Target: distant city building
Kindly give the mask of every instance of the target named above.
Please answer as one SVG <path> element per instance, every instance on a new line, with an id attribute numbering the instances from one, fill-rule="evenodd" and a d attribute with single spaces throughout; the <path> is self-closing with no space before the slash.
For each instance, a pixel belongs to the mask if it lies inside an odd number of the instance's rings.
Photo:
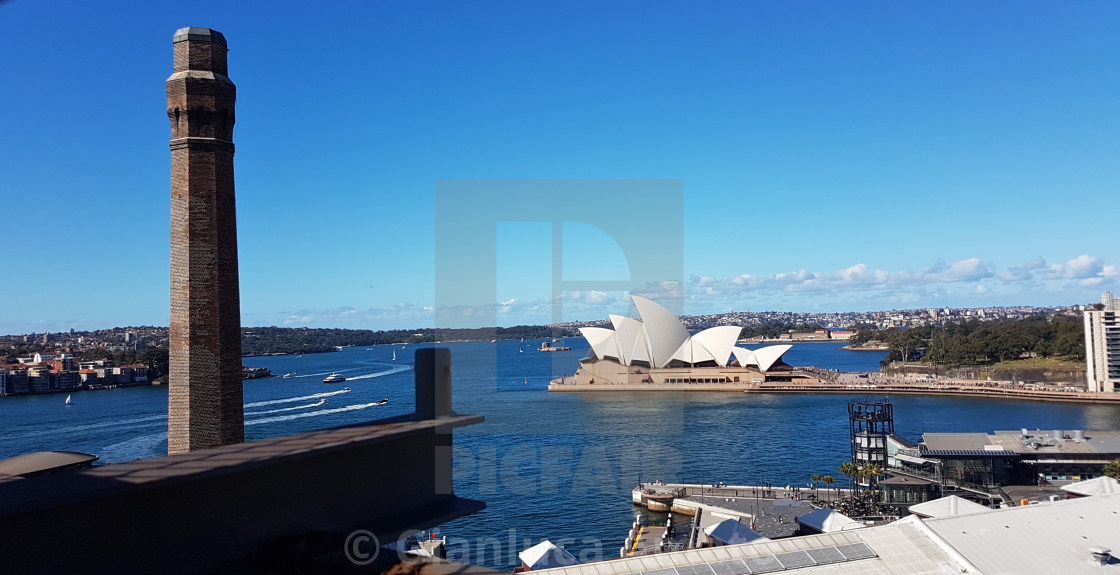
<path id="1" fill-rule="evenodd" d="M 1087 383 L 1089 391 L 1102 392 L 1116 392 L 1120 379 L 1120 317 L 1120 298 L 1114 297 L 1111 292 L 1105 292 L 1102 296 L 1102 309 L 1098 310 L 1091 309 L 1083 312 L 1084 319 L 1087 371 Z"/>

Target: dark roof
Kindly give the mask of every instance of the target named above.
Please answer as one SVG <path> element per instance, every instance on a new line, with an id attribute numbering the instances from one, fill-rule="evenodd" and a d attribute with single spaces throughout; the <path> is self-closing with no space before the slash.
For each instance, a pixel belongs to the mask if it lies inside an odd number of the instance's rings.
<path id="1" fill-rule="evenodd" d="M 62 470 L 67 468 L 88 466 L 98 459 L 97 455 L 74 452 L 48 451 L 50 452 L 37 452 L 0 460 L 0 475 L 21 476 L 26 476 L 49 472 Z"/>
<path id="2" fill-rule="evenodd" d="M 904 485 L 927 486 L 933 483 L 923 479 L 899 475 L 878 481 L 878 485 Z"/>
<path id="3" fill-rule="evenodd" d="M 1011 457 L 1017 457 L 1021 454 L 1008 450 L 974 450 L 952 449 L 946 449 L 942 450 L 927 450 L 919 452 L 922 457 L 947 458 L 959 457 L 962 458 L 988 458 Z"/>

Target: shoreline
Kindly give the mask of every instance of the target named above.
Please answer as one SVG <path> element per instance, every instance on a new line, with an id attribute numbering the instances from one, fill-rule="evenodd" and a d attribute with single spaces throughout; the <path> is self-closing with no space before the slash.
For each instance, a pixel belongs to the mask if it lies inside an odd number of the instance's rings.
<path id="1" fill-rule="evenodd" d="M 1120 393 L 1095 393 L 1076 391 L 1063 391 L 1016 389 L 955 384 L 946 385 L 898 384 L 828 384 L 820 383 L 806 384 L 774 383 L 676 384 L 585 384 L 561 383 L 556 379 L 549 382 L 548 391 L 566 393 L 577 392 L 623 392 L 644 391 L 671 392 L 711 392 L 765 394 L 781 394 L 912 395 L 955 397 L 977 397 L 989 399 L 1006 399 L 1085 404 L 1120 405 Z"/>

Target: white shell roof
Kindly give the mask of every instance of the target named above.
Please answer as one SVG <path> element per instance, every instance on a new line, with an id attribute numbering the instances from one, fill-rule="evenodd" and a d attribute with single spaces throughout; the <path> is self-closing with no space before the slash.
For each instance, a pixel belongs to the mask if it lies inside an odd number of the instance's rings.
<path id="1" fill-rule="evenodd" d="M 690 338 L 688 331 L 672 312 L 648 299 L 637 296 L 631 296 L 642 319 L 642 324 L 651 347 L 651 366 L 659 368 L 668 365 L 672 359 L 683 359 L 679 356 L 685 353 L 682 349 L 687 345 Z"/>
<path id="2" fill-rule="evenodd" d="M 779 345 L 767 346 L 754 350 L 747 349 L 747 348 L 735 347 L 731 350 L 741 366 L 753 365 L 758 367 L 760 371 L 765 372 L 769 370 L 787 351 L 793 347 L 789 344 L 783 344 Z"/>
<path id="3" fill-rule="evenodd" d="M 580 332 L 587 340 L 595 357 L 599 359 L 614 358 L 624 365 L 630 365 L 635 361 L 646 362 L 654 368 L 663 368 L 675 360 L 690 364 L 713 361 L 720 366 L 727 366 L 734 351 L 741 365 L 745 365 L 735 344 L 741 332 L 741 327 L 722 326 L 706 329 L 692 336 L 672 312 L 651 300 L 637 296 L 631 296 L 641 317 L 641 321 L 620 315 L 609 315 L 614 331 L 603 328 L 580 328 Z M 759 356 L 753 351 L 751 358 L 759 357 L 769 368 L 790 346 L 772 346 L 781 350 L 776 352 L 767 352 Z M 758 364 L 760 360 L 754 360 L 750 364 Z"/>
<path id="4" fill-rule="evenodd" d="M 643 297 L 631 296 L 643 321 L 619 315 L 610 315 L 610 323 L 615 326 L 614 331 L 601 327 L 580 327 L 579 332 L 585 337 L 597 359 L 614 358 L 625 366 L 637 361 L 645 362 L 656 368 L 663 368 L 674 360 L 688 363 L 715 362 L 725 368 L 743 328 L 725 325 L 710 328 L 695 335 L 689 335 L 689 331 L 671 311 Z"/>

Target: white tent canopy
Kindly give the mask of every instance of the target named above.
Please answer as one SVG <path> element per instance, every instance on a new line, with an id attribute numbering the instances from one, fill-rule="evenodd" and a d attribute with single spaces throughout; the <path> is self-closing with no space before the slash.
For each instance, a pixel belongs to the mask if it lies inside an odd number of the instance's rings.
<path id="1" fill-rule="evenodd" d="M 546 540 L 519 553 L 518 557 L 530 570 L 539 570 L 580 564 L 578 560 L 564 549 L 557 546 Z"/>
<path id="2" fill-rule="evenodd" d="M 1085 496 L 1093 496 L 1115 494 L 1120 493 L 1120 481 L 1111 477 L 1105 476 L 1101 476 L 1096 478 L 1082 481 L 1066 485 L 1061 487 L 1062 490 L 1078 495 Z"/>
<path id="3" fill-rule="evenodd" d="M 909 512 L 922 517 L 947 517 L 992 511 L 988 507 L 972 502 L 954 495 L 944 497 L 909 506 Z"/>
<path id="4" fill-rule="evenodd" d="M 822 533 L 827 533 L 862 528 L 864 524 L 848 517 L 842 513 L 826 508 L 822 508 L 798 518 L 799 523 Z"/>
<path id="5" fill-rule="evenodd" d="M 712 525 L 704 529 L 704 533 L 710 537 L 726 545 L 732 545 L 746 543 L 765 541 L 769 541 L 769 539 L 755 531 L 748 526 L 735 519 L 731 518 Z"/>

